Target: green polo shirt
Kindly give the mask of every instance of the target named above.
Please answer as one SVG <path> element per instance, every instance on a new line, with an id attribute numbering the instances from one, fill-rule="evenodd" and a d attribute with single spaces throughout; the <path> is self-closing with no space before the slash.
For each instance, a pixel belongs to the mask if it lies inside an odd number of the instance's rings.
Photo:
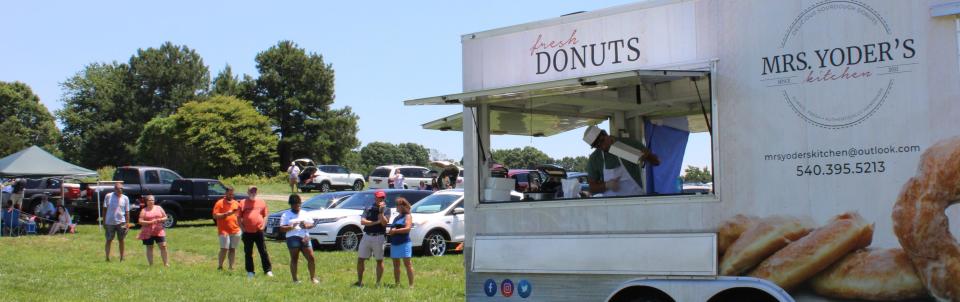
<path id="1" fill-rule="evenodd" d="M 589 181 L 605 181 L 603 175 L 603 169 L 613 169 L 618 167 L 622 164 L 620 158 L 610 153 L 601 150 L 597 148 L 589 156 L 587 164 L 587 176 Z M 641 188 L 643 187 L 641 175 L 641 169 L 639 164 L 624 160 L 625 169 L 638 184 Z M 643 144 L 637 141 L 627 138 L 616 138 L 616 140 L 638 149 L 644 148 Z"/>

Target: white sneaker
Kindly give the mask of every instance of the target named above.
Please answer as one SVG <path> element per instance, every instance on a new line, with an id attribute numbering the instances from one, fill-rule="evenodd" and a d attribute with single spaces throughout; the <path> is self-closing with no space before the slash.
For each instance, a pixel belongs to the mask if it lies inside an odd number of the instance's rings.
<path id="1" fill-rule="evenodd" d="M 272 271 L 269 271 L 265 274 L 269 277 L 274 277 L 274 273 L 273 275 Z"/>
<path id="2" fill-rule="evenodd" d="M 247 275 L 248 278 L 250 279 L 254 278 L 254 275 L 256 275 L 252 272 L 248 272 Z"/>

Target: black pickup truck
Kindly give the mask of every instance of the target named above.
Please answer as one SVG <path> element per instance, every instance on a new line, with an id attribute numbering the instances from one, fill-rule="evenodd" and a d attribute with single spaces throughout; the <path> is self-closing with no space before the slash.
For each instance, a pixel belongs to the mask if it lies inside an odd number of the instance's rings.
<path id="1" fill-rule="evenodd" d="M 131 204 L 136 204 L 143 194 L 162 195 L 170 194 L 171 187 L 174 182 L 182 178 L 179 174 L 166 168 L 143 166 L 124 166 L 116 168 L 111 181 L 122 181 L 124 194 L 130 198 Z M 115 190 L 113 184 L 81 184 L 81 197 L 73 203 L 74 212 L 79 214 L 85 220 L 94 220 L 98 217 L 97 208 L 98 202 L 97 193 L 98 191 L 101 204 L 105 195 Z"/>
<path id="2" fill-rule="evenodd" d="M 180 220 L 199 219 L 212 219 L 212 211 L 216 201 L 224 197 L 227 187 L 218 180 L 212 179 L 190 179 L 181 179 L 173 181 L 169 194 L 154 194 L 156 204 L 162 207 L 165 211 L 168 218 L 164 225 L 168 228 L 174 227 Z M 140 206 L 137 204 L 132 211 L 131 215 L 135 220 L 139 213 Z M 235 194 L 235 199 L 240 200 L 244 199 L 248 196 L 241 194 Z"/>

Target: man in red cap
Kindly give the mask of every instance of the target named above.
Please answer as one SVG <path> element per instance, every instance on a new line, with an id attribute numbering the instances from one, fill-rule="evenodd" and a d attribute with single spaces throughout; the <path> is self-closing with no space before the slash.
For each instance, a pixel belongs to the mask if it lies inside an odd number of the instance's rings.
<path id="1" fill-rule="evenodd" d="M 363 283 L 363 275 L 365 268 L 365 261 L 372 256 L 376 258 L 377 265 L 376 272 L 376 284 L 379 286 L 384 269 L 383 264 L 384 250 L 386 226 L 389 220 L 390 214 L 389 208 L 386 207 L 386 193 L 381 190 L 375 191 L 375 203 L 366 209 L 365 209 L 361 217 L 361 223 L 364 227 L 363 230 L 364 234 L 361 239 L 358 250 L 358 256 L 357 269 L 358 281 L 354 284 L 361 287 Z"/>

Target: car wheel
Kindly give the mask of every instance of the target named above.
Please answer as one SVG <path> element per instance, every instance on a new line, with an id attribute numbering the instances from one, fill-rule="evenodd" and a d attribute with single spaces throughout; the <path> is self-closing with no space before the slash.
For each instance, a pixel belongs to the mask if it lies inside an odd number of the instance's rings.
<path id="1" fill-rule="evenodd" d="M 336 241 L 336 247 L 343 251 L 352 251 L 357 250 L 360 240 L 362 236 L 360 230 L 353 226 L 348 226 L 343 229 L 338 233 Z"/>
<path id="2" fill-rule="evenodd" d="M 362 181 L 360 180 L 358 180 L 354 182 L 353 189 L 354 191 L 358 191 L 362 190 L 364 185 Z"/>
<path id="3" fill-rule="evenodd" d="M 331 192 L 331 187 L 329 182 L 325 182 L 321 183 L 319 191 L 324 192 L 324 193 Z"/>
<path id="4" fill-rule="evenodd" d="M 178 217 L 176 213 L 176 212 L 165 209 L 166 214 L 168 218 L 164 221 L 163 226 L 165 229 L 172 228 L 176 225 L 178 221 Z"/>
<path id="5" fill-rule="evenodd" d="M 441 232 L 437 230 L 433 230 L 428 233 L 424 239 L 422 246 L 424 250 L 424 255 L 429 256 L 440 256 L 444 255 L 447 249 L 447 239 L 445 235 Z"/>

